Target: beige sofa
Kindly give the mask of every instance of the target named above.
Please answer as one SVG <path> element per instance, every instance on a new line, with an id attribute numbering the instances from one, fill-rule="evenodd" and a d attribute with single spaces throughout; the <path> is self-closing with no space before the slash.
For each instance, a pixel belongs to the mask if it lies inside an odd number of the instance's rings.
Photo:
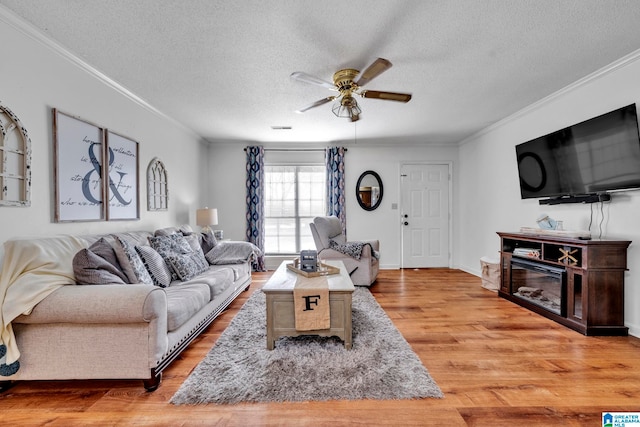
<path id="1" fill-rule="evenodd" d="M 205 265 L 206 271 L 186 281 L 174 280 L 165 288 L 151 284 L 76 284 L 72 264 L 79 249 L 87 248 L 104 236 L 59 236 L 50 238 L 10 241 L 6 243 L 0 291 L 3 319 L 13 319 L 8 326 L 16 340 L 11 342 L 11 335 L 3 332 L 4 351 L 6 358 L 19 352 L 19 369 L 11 376 L 0 376 L 0 387 L 7 388 L 13 381 L 24 380 L 114 379 L 143 379 L 146 390 L 153 391 L 158 387 L 164 369 L 251 283 L 251 259 L 223 265 Z M 155 233 L 142 231 L 117 234 L 130 243 L 143 247 Z"/>

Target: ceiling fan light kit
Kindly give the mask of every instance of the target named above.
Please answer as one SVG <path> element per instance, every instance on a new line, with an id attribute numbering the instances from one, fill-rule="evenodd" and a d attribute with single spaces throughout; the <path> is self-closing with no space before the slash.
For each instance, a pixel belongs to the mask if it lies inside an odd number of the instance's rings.
<path id="1" fill-rule="evenodd" d="M 361 110 L 355 99 L 351 96 L 343 96 L 342 98 L 335 102 L 332 108 L 333 113 L 338 117 L 349 118 L 353 122 L 359 120 L 359 115 L 361 114 Z"/>
<path id="2" fill-rule="evenodd" d="M 391 62 L 382 58 L 378 58 L 363 72 L 358 81 L 355 81 L 356 77 L 360 74 L 359 70 L 348 68 L 339 70 L 333 74 L 333 84 L 302 72 L 295 72 L 291 74 L 291 78 L 299 81 L 324 87 L 339 92 L 339 95 L 331 96 L 319 100 L 296 111 L 296 112 L 301 113 L 329 102 L 336 101 L 332 107 L 332 112 L 338 117 L 348 118 L 353 122 L 359 120 L 362 111 L 360 107 L 353 96 L 358 95 L 365 98 L 396 101 L 406 103 L 411 99 L 411 94 L 381 91 L 365 90 L 360 88 L 388 69 L 392 66 Z"/>

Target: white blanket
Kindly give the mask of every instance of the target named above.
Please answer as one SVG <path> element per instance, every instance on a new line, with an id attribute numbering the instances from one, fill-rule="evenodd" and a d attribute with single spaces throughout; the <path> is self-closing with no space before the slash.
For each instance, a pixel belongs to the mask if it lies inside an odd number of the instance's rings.
<path id="1" fill-rule="evenodd" d="M 5 253 L 0 280 L 0 345 L 6 346 L 6 355 L 4 359 L 0 357 L 0 362 L 9 365 L 18 360 L 20 355 L 12 328 L 11 323 L 15 318 L 22 314 L 29 314 L 36 305 L 54 291 L 64 285 L 75 284 L 72 263 L 73 256 L 80 250 L 87 247 L 87 242 L 80 238 L 72 236 L 60 236 L 52 238 L 7 241 L 4 245 Z"/>
<path id="2" fill-rule="evenodd" d="M 212 265 L 225 264 L 236 264 L 245 262 L 251 258 L 256 259 L 262 255 L 262 251 L 253 243 L 242 241 L 221 241 L 204 256 Z"/>

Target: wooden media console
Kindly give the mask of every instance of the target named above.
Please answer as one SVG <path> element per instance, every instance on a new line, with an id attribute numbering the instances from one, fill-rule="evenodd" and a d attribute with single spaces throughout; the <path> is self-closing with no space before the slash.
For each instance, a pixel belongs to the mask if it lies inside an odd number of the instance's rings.
<path id="1" fill-rule="evenodd" d="M 624 326 L 624 278 L 627 267 L 627 249 L 631 241 L 592 239 L 587 240 L 559 235 L 497 232 L 501 240 L 500 260 L 501 272 L 499 296 L 586 335 L 605 335 L 622 336 L 628 334 L 628 328 Z"/>

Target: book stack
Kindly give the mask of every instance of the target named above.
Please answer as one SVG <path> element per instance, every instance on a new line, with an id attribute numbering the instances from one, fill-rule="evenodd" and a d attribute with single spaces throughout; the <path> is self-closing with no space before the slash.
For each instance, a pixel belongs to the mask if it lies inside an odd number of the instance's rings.
<path id="1" fill-rule="evenodd" d="M 515 248 L 513 252 L 514 255 L 530 257 L 539 259 L 540 257 L 540 251 L 539 249 L 531 248 L 525 248 L 519 247 L 521 248 Z"/>

